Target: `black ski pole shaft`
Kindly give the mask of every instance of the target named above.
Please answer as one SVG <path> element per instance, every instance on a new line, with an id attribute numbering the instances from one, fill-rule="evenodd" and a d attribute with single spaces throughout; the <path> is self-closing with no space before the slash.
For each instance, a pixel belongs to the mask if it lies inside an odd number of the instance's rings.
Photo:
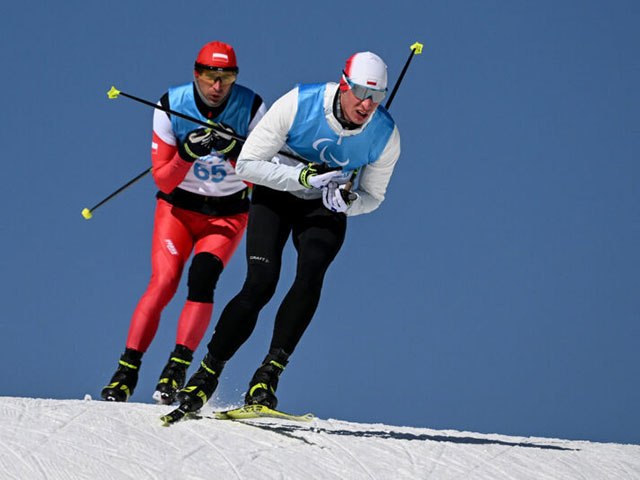
<path id="1" fill-rule="evenodd" d="M 94 211 L 117 195 L 124 190 L 130 186 L 138 181 L 150 172 L 151 172 L 151 168 L 148 168 L 119 188 L 106 197 L 91 208 L 84 208 L 82 211 L 82 216 L 87 220 L 91 219 Z"/>
<path id="2" fill-rule="evenodd" d="M 394 98 L 404 77 L 413 58 L 417 54 L 423 53 L 422 52 L 423 45 L 417 42 L 410 46 L 411 51 L 400 74 L 398 79 L 395 84 L 385 106 L 385 109 L 389 109 Z"/>
<path id="3" fill-rule="evenodd" d="M 114 99 L 121 95 L 128 98 L 146 105 L 192 122 L 207 128 L 210 128 L 233 138 L 242 143 L 246 142 L 247 138 L 238 134 L 229 132 L 215 123 L 208 123 L 196 118 L 157 104 L 133 95 L 121 91 L 112 86 L 107 94 L 110 99 Z M 293 153 L 281 150 L 276 153 L 304 163 L 308 163 L 308 160 Z"/>
<path id="4" fill-rule="evenodd" d="M 205 127 L 210 128 L 219 132 L 224 133 L 238 141 L 242 142 L 246 141 L 246 137 L 233 133 L 227 131 L 219 127 L 215 124 L 209 123 L 196 118 L 157 104 L 136 96 L 121 91 L 112 86 L 107 94 L 110 99 L 114 99 L 121 95 L 128 98 L 151 107 L 179 117 Z"/>
<path id="5" fill-rule="evenodd" d="M 389 109 L 410 64 L 414 56 L 422 53 L 423 44 L 417 42 L 410 46 L 411 51 L 399 76 L 385 105 L 385 109 Z M 345 185 L 345 190 L 350 191 L 360 169 L 356 169 L 352 174 L 349 180 Z"/>

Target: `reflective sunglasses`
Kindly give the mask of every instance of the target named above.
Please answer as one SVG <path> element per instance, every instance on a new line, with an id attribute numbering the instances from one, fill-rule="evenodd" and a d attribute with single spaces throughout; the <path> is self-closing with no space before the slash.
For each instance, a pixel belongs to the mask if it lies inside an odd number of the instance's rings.
<path id="1" fill-rule="evenodd" d="M 237 72 L 220 71 L 204 70 L 199 73 L 199 78 L 209 85 L 213 85 L 219 81 L 223 86 L 227 86 L 236 81 L 237 76 Z"/>
<path id="2" fill-rule="evenodd" d="M 385 97 L 387 92 L 386 88 L 382 90 L 378 89 L 374 89 L 354 83 L 351 80 L 343 70 L 343 76 L 354 96 L 359 99 L 363 101 L 367 99 L 367 98 L 371 98 L 374 103 L 380 103 Z"/>

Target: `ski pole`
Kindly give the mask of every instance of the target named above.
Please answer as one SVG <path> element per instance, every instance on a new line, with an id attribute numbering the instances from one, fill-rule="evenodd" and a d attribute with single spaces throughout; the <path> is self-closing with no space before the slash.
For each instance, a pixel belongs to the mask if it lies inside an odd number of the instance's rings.
<path id="1" fill-rule="evenodd" d="M 423 44 L 416 42 L 410 46 L 411 53 L 410 53 L 400 74 L 385 105 L 385 109 L 389 109 L 394 98 L 402 81 L 411 62 L 414 56 L 422 53 Z M 350 191 L 360 169 L 358 168 L 354 170 L 349 180 L 345 185 L 344 189 L 348 192 Z"/>
<path id="2" fill-rule="evenodd" d="M 192 122 L 228 136 L 242 143 L 246 142 L 247 138 L 234 132 L 233 133 L 228 131 L 216 123 L 209 123 L 196 118 L 157 104 L 133 95 L 121 91 L 112 86 L 107 94 L 110 99 L 114 99 L 121 95 L 146 105 Z M 308 163 L 308 160 L 291 152 L 281 150 L 276 153 L 304 163 Z"/>
<path id="3" fill-rule="evenodd" d="M 414 55 L 421 54 L 423 48 L 423 44 L 417 42 L 410 46 L 411 52 L 408 58 L 394 87 L 390 96 L 385 105 L 385 109 L 389 109 L 394 98 L 401 83 L 412 60 Z"/>
<path id="4" fill-rule="evenodd" d="M 224 134 L 233 138 L 238 141 L 242 142 L 246 142 L 246 137 L 230 132 L 213 123 L 209 123 L 163 106 L 133 95 L 121 91 L 112 86 L 107 94 L 110 99 L 115 99 L 121 95 L 143 104 L 150 106 L 157 109 L 184 119 Z"/>
<path id="5" fill-rule="evenodd" d="M 87 220 L 91 219 L 95 210 L 107 202 L 121 192 L 142 178 L 151 171 L 151 168 L 148 168 L 119 188 L 106 197 L 91 208 L 84 208 L 82 211 L 82 216 Z"/>
<path id="6" fill-rule="evenodd" d="M 238 141 L 242 142 L 246 142 L 246 137 L 228 131 L 220 127 L 216 124 L 209 123 L 151 102 L 136 96 L 121 91 L 112 86 L 107 94 L 110 99 L 114 99 L 121 95 L 141 103 L 182 118 L 192 122 L 222 133 L 233 138 Z M 81 215 L 88 220 L 92 218 L 93 211 L 142 178 L 151 171 L 150 167 L 122 186 L 91 208 L 84 208 Z M 280 151 L 277 153 L 305 163 L 309 163 L 306 159 L 289 152 Z"/>

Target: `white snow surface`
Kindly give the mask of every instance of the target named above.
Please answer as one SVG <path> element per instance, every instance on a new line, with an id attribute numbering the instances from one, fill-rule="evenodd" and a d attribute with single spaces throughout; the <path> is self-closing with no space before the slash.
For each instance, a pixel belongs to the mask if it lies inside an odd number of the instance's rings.
<path id="1" fill-rule="evenodd" d="M 0 397 L 0 479 L 233 479 L 287 480 L 432 479 L 540 480 L 587 479 L 640 479 L 640 446 L 452 431 L 439 431 L 423 428 L 354 423 L 332 419 L 317 419 L 310 423 L 297 423 L 278 420 L 227 421 L 208 418 L 184 421 L 168 427 L 163 427 L 158 417 L 170 411 L 172 407 L 135 403 L 120 404 L 88 400 L 64 400 Z M 213 407 L 207 406 L 202 413 L 209 416 Z"/>

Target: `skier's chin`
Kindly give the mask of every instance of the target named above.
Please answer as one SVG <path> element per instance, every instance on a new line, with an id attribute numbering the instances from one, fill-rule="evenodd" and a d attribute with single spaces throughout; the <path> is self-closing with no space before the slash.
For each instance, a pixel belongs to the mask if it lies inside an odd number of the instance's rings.
<path id="1" fill-rule="evenodd" d="M 366 121 L 370 114 L 362 112 L 354 111 L 350 116 L 349 121 L 354 124 L 359 125 L 363 125 Z"/>
<path id="2" fill-rule="evenodd" d="M 211 96 L 207 96 L 206 99 L 210 106 L 217 106 L 221 103 L 222 97 L 223 96 L 217 96 L 213 97 Z"/>

